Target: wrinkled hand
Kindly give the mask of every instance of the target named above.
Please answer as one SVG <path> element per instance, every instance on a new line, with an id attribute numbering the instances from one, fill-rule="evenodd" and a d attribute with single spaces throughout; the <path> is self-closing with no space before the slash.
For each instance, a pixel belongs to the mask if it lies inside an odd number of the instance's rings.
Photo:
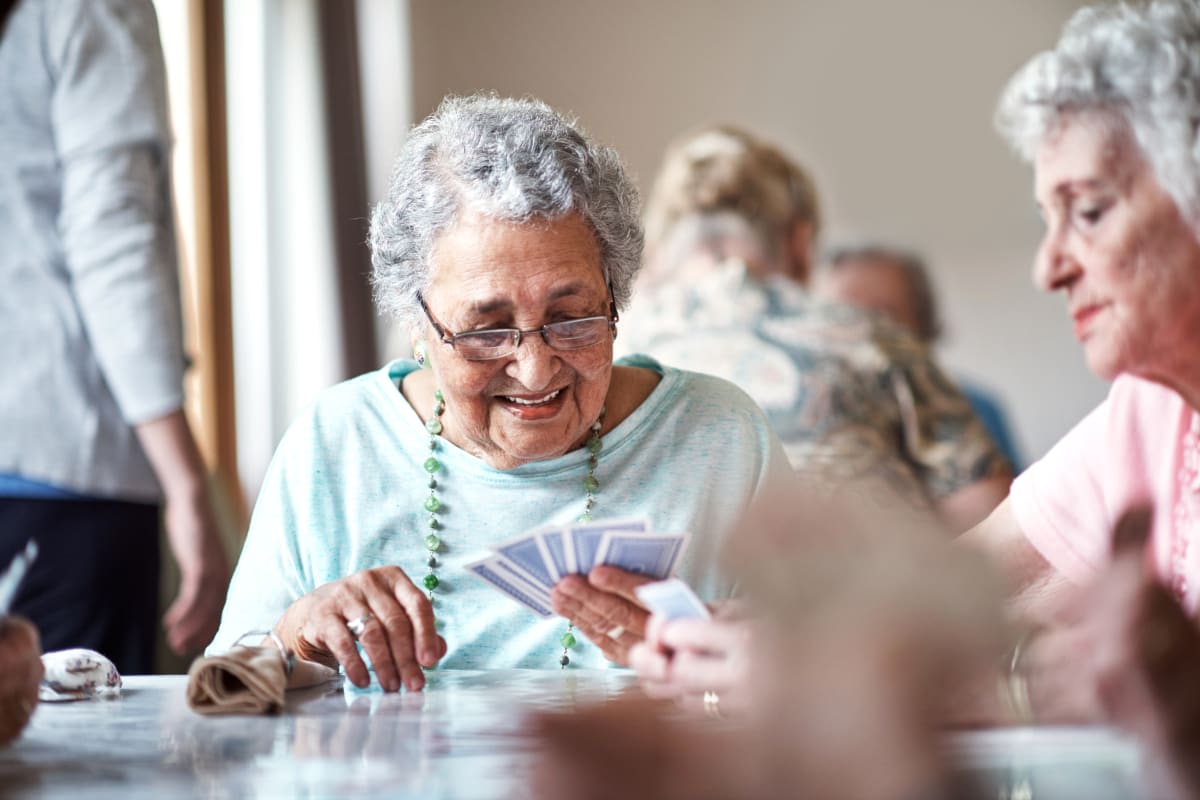
<path id="1" fill-rule="evenodd" d="M 551 596 L 554 611 L 569 620 L 613 662 L 625 666 L 629 665 L 629 650 L 645 636 L 645 628 L 649 613 L 640 603 L 634 591 L 636 587 L 654 580 L 609 566 L 598 566 L 586 578 L 575 575 L 566 576 L 552 589 Z"/>
<path id="2" fill-rule="evenodd" d="M 1200 723 L 1200 686 L 1185 677 L 1200 667 L 1200 632 L 1168 592 L 1154 577 L 1151 556 L 1146 546 L 1151 518 L 1147 509 L 1135 509 L 1124 513 L 1114 533 L 1113 558 L 1108 568 L 1062 612 L 1063 623 L 1038 633 L 1025 647 L 1020 665 L 1028 680 L 1032 704 L 1039 720 L 1057 722 L 1113 722 L 1142 733 L 1165 724 L 1173 728 L 1179 715 L 1193 716 Z M 1171 706 L 1160 710 L 1168 716 L 1159 717 L 1155 697 L 1171 687 Z"/>
<path id="3" fill-rule="evenodd" d="M 356 647 L 356 640 L 347 627 L 347 622 L 371 614 L 359 638 L 384 691 L 398 691 L 402 685 L 411 691 L 420 691 L 426 682 L 421 667 L 433 667 L 446 653 L 446 643 L 435 631 L 432 603 L 398 566 L 385 566 L 367 570 L 321 586 L 295 601 L 287 610 L 275 629 L 283 642 L 301 658 L 340 663 L 350 681 L 357 687 L 364 688 L 370 683 L 370 674 Z"/>
<path id="4" fill-rule="evenodd" d="M 1166 755 L 1183 778 L 1200 790 L 1200 686 L 1195 677 L 1200 670 L 1200 628 L 1154 576 L 1151 551 L 1147 548 L 1151 517 L 1146 509 L 1133 509 L 1122 515 L 1113 536 L 1113 561 L 1097 582 L 1082 595 L 1072 622 L 1041 634 L 1030 645 L 1028 658 L 1022 659 L 1035 712 L 1041 720 L 1107 722 L 1133 732 L 1155 752 Z"/>
<path id="5" fill-rule="evenodd" d="M 751 623 L 743 620 L 691 619 L 671 621 L 656 615 L 650 618 L 645 641 L 632 648 L 630 660 L 647 695 L 662 699 L 675 699 L 688 708 L 701 709 L 704 692 L 717 692 L 722 713 L 743 712 L 751 702 L 753 637 Z"/>
<path id="6" fill-rule="evenodd" d="M 0 619 L 0 745 L 4 745 L 17 738 L 33 714 L 38 702 L 38 688 L 44 672 L 41 661 L 40 639 L 34 626 L 21 618 L 10 617 Z"/>
<path id="7" fill-rule="evenodd" d="M 207 491 L 199 491 L 182 499 L 168 496 L 165 514 L 165 524 L 171 549 L 180 569 L 180 586 L 178 595 L 162 617 L 168 644 L 177 654 L 195 652 L 210 642 L 217 630 L 229 583 L 229 563 L 221 541 L 216 520 Z"/>

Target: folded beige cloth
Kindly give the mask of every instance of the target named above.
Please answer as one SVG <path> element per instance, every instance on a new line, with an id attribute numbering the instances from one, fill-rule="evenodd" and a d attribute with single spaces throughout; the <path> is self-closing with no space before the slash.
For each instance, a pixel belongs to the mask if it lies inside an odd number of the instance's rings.
<path id="1" fill-rule="evenodd" d="M 325 665 L 305 660 L 295 660 L 291 675 L 287 674 L 285 662 L 278 648 L 268 646 L 237 646 L 224 654 L 198 658 L 192 664 L 188 674 L 187 699 L 190 709 L 201 714 L 260 714 L 278 711 L 284 706 L 285 691 L 314 686 L 336 677 L 337 671 Z"/>

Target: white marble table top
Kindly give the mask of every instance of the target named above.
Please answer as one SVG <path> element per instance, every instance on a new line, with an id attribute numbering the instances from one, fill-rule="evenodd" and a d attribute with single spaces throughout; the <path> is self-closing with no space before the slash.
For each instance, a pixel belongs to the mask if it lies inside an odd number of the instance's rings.
<path id="1" fill-rule="evenodd" d="M 523 714 L 531 710 L 568 710 L 618 693 L 634 684 L 627 671 L 548 671 L 498 670 L 482 672 L 430 671 L 425 692 L 387 695 L 344 690 L 338 685 L 293 694 L 288 712 L 276 716 L 201 717 L 186 708 L 183 676 L 127 676 L 123 695 L 119 700 L 40 705 L 23 737 L 0 753 L 0 797 L 205 798 L 278 797 L 504 798 L 525 796 L 526 776 L 535 755 L 531 742 L 518 734 Z M 1095 800 L 1137 797 L 1137 751 L 1129 742 L 1105 730 L 1025 730 L 955 734 L 946 741 L 962 768 L 988 785 L 987 797 L 1088 798 Z"/>

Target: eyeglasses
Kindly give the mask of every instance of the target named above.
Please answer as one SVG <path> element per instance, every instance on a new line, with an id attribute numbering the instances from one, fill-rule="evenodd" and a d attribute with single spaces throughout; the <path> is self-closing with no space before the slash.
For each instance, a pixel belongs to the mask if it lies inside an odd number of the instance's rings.
<path id="1" fill-rule="evenodd" d="M 454 348 L 457 353 L 467 360 L 476 361 L 494 360 L 507 357 L 515 353 L 526 335 L 539 334 L 545 343 L 554 349 L 567 351 L 584 349 L 598 344 L 611 336 L 615 338 L 618 317 L 610 285 L 609 290 L 609 316 L 596 316 L 551 323 L 532 329 L 498 328 L 456 333 L 448 331 L 434 318 L 421 294 L 416 295 L 422 309 L 442 341 Z"/>

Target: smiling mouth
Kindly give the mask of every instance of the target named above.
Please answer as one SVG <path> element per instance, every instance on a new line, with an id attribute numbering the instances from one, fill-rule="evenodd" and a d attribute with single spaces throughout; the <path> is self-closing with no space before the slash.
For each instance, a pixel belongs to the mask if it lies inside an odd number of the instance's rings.
<path id="1" fill-rule="evenodd" d="M 534 398 L 524 398 L 512 396 L 501 396 L 502 399 L 520 406 L 529 407 L 535 407 L 545 405 L 553 402 L 562 393 L 563 389 L 561 388 L 543 396 Z"/>

